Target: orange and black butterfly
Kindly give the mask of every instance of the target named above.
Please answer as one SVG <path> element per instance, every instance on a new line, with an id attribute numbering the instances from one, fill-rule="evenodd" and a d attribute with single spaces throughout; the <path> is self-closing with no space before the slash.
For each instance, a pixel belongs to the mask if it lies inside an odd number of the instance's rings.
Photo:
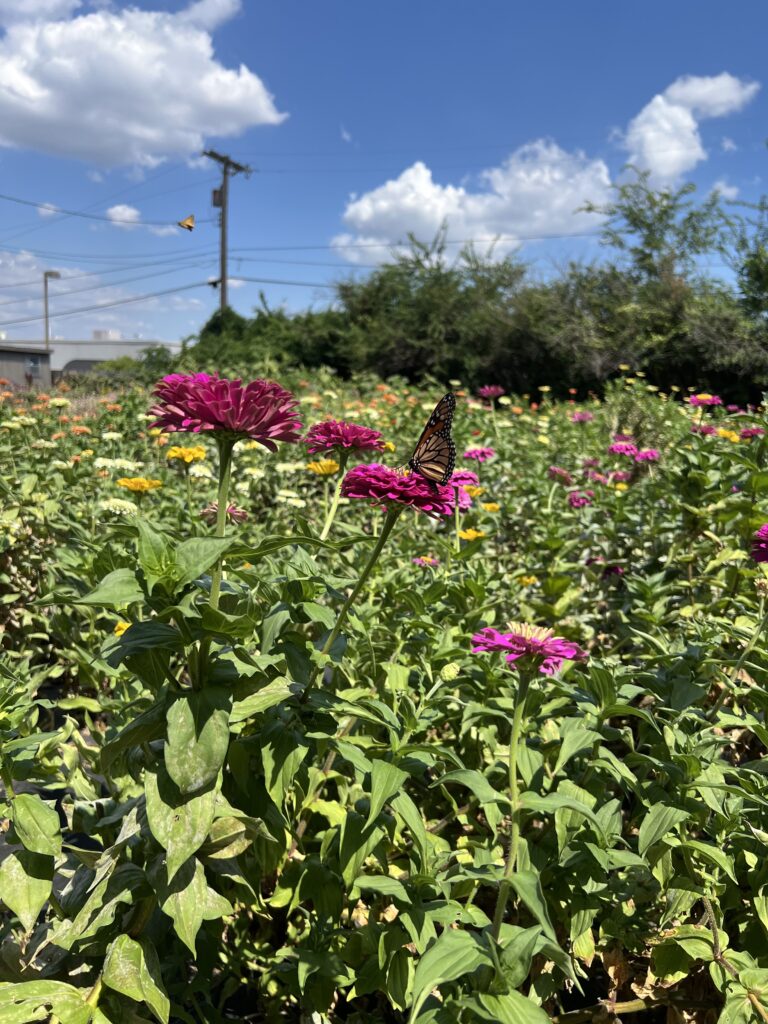
<path id="1" fill-rule="evenodd" d="M 439 402 L 428 420 L 404 471 L 412 470 L 434 484 L 445 485 L 451 476 L 455 465 L 456 447 L 451 435 L 451 428 L 456 405 L 456 398 L 450 391 Z"/>

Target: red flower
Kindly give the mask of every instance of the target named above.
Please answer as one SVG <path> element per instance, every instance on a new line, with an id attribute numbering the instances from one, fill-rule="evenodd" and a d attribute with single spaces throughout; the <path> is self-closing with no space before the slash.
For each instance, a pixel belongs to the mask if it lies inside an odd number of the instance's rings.
<path id="1" fill-rule="evenodd" d="M 367 499 L 374 505 L 388 510 L 399 505 L 412 507 L 434 518 L 450 515 L 454 512 L 454 489 L 450 486 L 433 485 L 416 473 L 401 475 L 389 467 L 374 463 L 369 465 L 357 465 L 345 475 L 341 489 L 342 496 L 353 499 Z"/>
<path id="2" fill-rule="evenodd" d="M 155 387 L 154 394 L 159 400 L 150 410 L 157 418 L 153 425 L 167 432 L 215 432 L 234 440 L 249 438 L 276 452 L 276 441 L 298 442 L 301 425 L 296 412 L 297 403 L 293 395 L 274 381 L 259 380 L 243 385 L 241 381 L 214 377 L 201 373 L 192 375 L 175 374 L 167 376 Z"/>

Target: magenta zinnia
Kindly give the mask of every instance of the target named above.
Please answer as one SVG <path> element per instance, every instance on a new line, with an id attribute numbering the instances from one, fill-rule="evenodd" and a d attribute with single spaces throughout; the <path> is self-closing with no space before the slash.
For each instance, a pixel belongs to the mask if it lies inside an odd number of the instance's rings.
<path id="1" fill-rule="evenodd" d="M 495 449 L 488 447 L 469 449 L 463 453 L 463 458 L 466 459 L 476 461 L 479 463 L 483 463 L 496 455 Z"/>
<path id="2" fill-rule="evenodd" d="M 550 465 L 547 471 L 549 478 L 553 480 L 557 480 L 568 486 L 573 483 L 573 478 L 570 472 L 563 468 L 555 465 Z"/>
<path id="3" fill-rule="evenodd" d="M 752 541 L 751 556 L 753 560 L 759 563 L 768 562 L 768 522 L 759 528 L 753 536 Z"/>
<path id="4" fill-rule="evenodd" d="M 581 508 L 592 504 L 594 492 L 590 490 L 586 490 L 582 492 L 576 491 L 569 492 L 567 501 L 572 508 Z"/>
<path id="5" fill-rule="evenodd" d="M 232 441 L 249 438 L 256 441 L 272 451 L 276 451 L 276 441 L 297 442 L 302 425 L 297 416 L 297 402 L 292 394 L 275 382 L 261 379 L 243 385 L 242 380 L 231 380 L 200 373 L 192 375 L 175 374 L 167 376 L 158 384 L 153 392 L 158 401 L 150 410 L 157 418 L 152 425 L 168 432 L 211 432 Z"/>
<path id="6" fill-rule="evenodd" d="M 691 396 L 688 399 L 689 404 L 694 407 L 704 407 L 719 406 L 723 404 L 722 400 L 719 396 L 706 393 L 702 393 L 697 395 Z"/>
<path id="7" fill-rule="evenodd" d="M 576 411 L 570 416 L 571 422 L 580 423 L 591 422 L 594 418 L 594 414 L 586 409 L 581 411 Z"/>
<path id="8" fill-rule="evenodd" d="M 612 454 L 622 455 L 631 457 L 635 457 L 638 453 L 636 445 L 628 441 L 619 441 L 608 446 L 608 452 Z"/>
<path id="9" fill-rule="evenodd" d="M 509 625 L 511 632 L 503 633 L 491 627 L 485 628 L 472 637 L 472 653 L 505 652 L 507 663 L 513 663 L 521 659 L 528 659 L 531 665 L 537 667 L 540 673 L 551 675 L 559 670 L 564 660 L 585 660 L 588 654 L 575 643 L 555 636 L 552 630 L 525 624 L 511 622 Z"/>
<path id="10" fill-rule="evenodd" d="M 505 389 L 499 385 L 484 385 L 478 389 L 477 393 L 479 397 L 492 401 L 492 400 L 501 396 L 505 393 Z"/>
<path id="11" fill-rule="evenodd" d="M 374 463 L 369 465 L 358 465 L 347 473 L 341 485 L 341 495 L 348 498 L 368 500 L 375 506 L 390 510 L 399 506 L 410 506 L 434 518 L 451 515 L 455 506 L 454 489 L 450 486 L 433 485 L 418 474 L 412 473 L 402 475 L 383 465 Z"/>
<path id="12" fill-rule="evenodd" d="M 659 460 L 660 456 L 660 452 L 656 449 L 644 449 L 637 452 L 635 456 L 635 461 L 639 463 L 648 462 L 655 462 Z"/>
<path id="13" fill-rule="evenodd" d="M 460 511 L 468 511 L 472 506 L 472 498 L 465 488 L 479 486 L 479 478 L 475 472 L 468 470 L 460 470 L 453 473 L 446 486 L 453 487 Z"/>
<path id="14" fill-rule="evenodd" d="M 379 451 L 384 450 L 384 443 L 380 432 L 367 427 L 344 421 L 329 420 L 315 424 L 310 428 L 304 441 L 310 454 L 335 450 Z"/>

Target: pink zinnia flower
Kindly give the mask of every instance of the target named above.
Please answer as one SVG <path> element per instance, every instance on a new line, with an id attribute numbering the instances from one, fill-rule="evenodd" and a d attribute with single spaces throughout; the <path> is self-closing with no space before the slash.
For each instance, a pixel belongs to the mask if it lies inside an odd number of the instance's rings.
<path id="1" fill-rule="evenodd" d="M 226 517 L 230 522 L 237 523 L 242 523 L 248 519 L 248 513 L 234 504 L 229 504 L 226 513 Z M 216 522 L 218 514 L 218 501 L 213 501 L 205 508 L 201 510 L 200 515 L 207 523 L 212 525 Z"/>
<path id="2" fill-rule="evenodd" d="M 765 435 L 765 429 L 758 427 L 752 427 L 750 428 L 745 428 L 740 431 L 740 435 L 741 439 L 746 440 Z"/>
<path id="3" fill-rule="evenodd" d="M 768 562 L 768 522 L 759 528 L 753 536 L 752 541 L 752 548 L 750 553 L 753 560 L 759 563 Z"/>
<path id="4" fill-rule="evenodd" d="M 584 423 L 594 421 L 594 414 L 587 410 L 582 410 L 580 411 L 575 411 L 570 418 L 572 423 Z"/>
<path id="5" fill-rule="evenodd" d="M 584 469 L 593 468 L 599 466 L 599 460 L 596 458 L 585 458 L 582 462 L 582 466 Z"/>
<path id="6" fill-rule="evenodd" d="M 608 478 L 603 474 L 595 470 L 588 470 L 586 475 L 588 480 L 594 483 L 605 484 L 608 482 Z"/>
<path id="7" fill-rule="evenodd" d="M 611 445 L 607 448 L 609 453 L 631 457 L 635 457 L 638 452 L 636 445 L 630 442 L 620 441 Z"/>
<path id="8" fill-rule="evenodd" d="M 483 463 L 497 454 L 493 448 L 488 447 L 486 448 L 479 448 L 469 449 L 463 453 L 463 458 Z"/>
<path id="9" fill-rule="evenodd" d="M 628 435 L 620 433 L 613 434 L 613 442 L 632 442 L 633 440 L 632 435 Z"/>
<path id="10" fill-rule="evenodd" d="M 568 486 L 573 483 L 573 477 L 568 471 L 561 467 L 554 465 L 550 465 L 547 471 L 549 478 L 553 480 L 557 480 Z"/>
<path id="11" fill-rule="evenodd" d="M 473 501 L 470 495 L 466 492 L 465 487 L 470 486 L 479 486 L 479 478 L 475 472 L 467 470 L 460 470 L 453 473 L 446 486 L 453 487 L 457 499 L 460 511 L 467 511 L 472 507 Z"/>
<path id="12" fill-rule="evenodd" d="M 703 424 L 699 425 L 695 424 L 691 426 L 691 432 L 706 436 L 714 435 L 716 432 L 716 428 L 709 424 Z"/>
<path id="13" fill-rule="evenodd" d="M 592 500 L 594 496 L 594 492 L 591 490 L 587 490 L 582 492 L 577 491 L 573 491 L 568 494 L 568 503 L 573 508 L 581 508 L 592 504 Z"/>
<path id="14" fill-rule="evenodd" d="M 725 409 L 730 413 L 739 413 L 744 412 L 739 405 L 733 404 L 728 404 Z"/>
<path id="15" fill-rule="evenodd" d="M 158 418 L 152 425 L 168 432 L 214 432 L 235 441 L 249 438 L 276 452 L 276 441 L 298 442 L 301 423 L 297 417 L 295 397 L 274 381 L 259 380 L 243 385 L 241 381 L 214 377 L 202 373 L 192 375 L 175 374 L 164 377 L 153 392 L 159 401 L 149 410 Z"/>
<path id="16" fill-rule="evenodd" d="M 655 462 L 659 460 L 660 456 L 660 452 L 655 449 L 646 449 L 644 450 L 639 450 L 635 456 L 635 461 L 639 463 L 648 462 Z"/>
<path id="17" fill-rule="evenodd" d="M 309 454 L 337 450 L 382 451 L 385 446 L 380 432 L 370 428 L 344 421 L 328 420 L 313 425 L 309 430 L 304 440 Z"/>
<path id="18" fill-rule="evenodd" d="M 722 400 L 719 396 L 706 393 L 690 396 L 688 399 L 689 404 L 694 407 L 704 407 L 719 406 L 723 404 Z"/>
<path id="19" fill-rule="evenodd" d="M 610 481 L 616 483 L 626 483 L 632 481 L 632 473 L 629 471 L 615 471 L 610 474 Z"/>
<path id="20" fill-rule="evenodd" d="M 472 653 L 505 652 L 507 663 L 513 663 L 523 658 L 530 659 L 530 664 L 537 667 L 540 673 L 552 675 L 559 670 L 564 660 L 586 660 L 587 654 L 576 643 L 554 636 L 552 630 L 539 627 L 509 622 L 511 632 L 503 633 L 491 627 L 485 628 L 472 637 Z"/>
<path id="21" fill-rule="evenodd" d="M 410 506 L 434 518 L 451 515 L 456 507 L 453 487 L 432 484 L 417 473 L 412 473 L 401 475 L 391 468 L 375 463 L 368 465 L 357 465 L 345 475 L 341 488 L 341 495 L 348 498 L 369 500 L 373 505 L 389 510 L 398 506 Z"/>
<path id="22" fill-rule="evenodd" d="M 412 559 L 412 563 L 418 566 L 432 568 L 438 566 L 440 563 L 438 558 L 431 556 L 420 556 Z"/>
<path id="23" fill-rule="evenodd" d="M 479 397 L 492 401 L 505 393 L 505 389 L 498 385 L 484 385 L 478 389 L 477 393 Z"/>

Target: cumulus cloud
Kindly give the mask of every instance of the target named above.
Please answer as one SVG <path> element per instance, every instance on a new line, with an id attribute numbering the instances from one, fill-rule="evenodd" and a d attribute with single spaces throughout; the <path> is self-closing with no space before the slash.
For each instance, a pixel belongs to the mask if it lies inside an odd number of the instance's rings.
<path id="1" fill-rule="evenodd" d="M 500 165 L 482 172 L 478 190 L 436 183 L 429 168 L 420 160 L 402 172 L 400 176 L 358 197 L 351 198 L 342 217 L 349 231 L 337 236 L 333 242 L 347 259 L 358 262 L 386 258 L 391 247 L 405 240 L 410 232 L 422 241 L 431 241 L 446 222 L 450 239 L 481 239 L 489 242 L 501 235 L 496 251 L 509 252 L 525 239 L 589 232 L 596 228 L 596 216 L 576 211 L 588 200 L 601 204 L 609 198 L 610 178 L 607 166 L 601 159 L 591 159 L 581 152 L 567 152 L 552 141 L 539 140 L 517 149 Z"/>
<path id="2" fill-rule="evenodd" d="M 40 8 L 40 15 L 12 22 L 0 40 L 0 145 L 78 158 L 103 167 L 130 166 L 154 167 L 166 159 L 184 159 L 202 150 L 206 135 L 234 136 L 256 125 L 280 123 L 284 118 L 261 79 L 243 64 L 235 71 L 216 61 L 210 31 L 240 8 L 234 0 L 201 0 L 174 14 L 129 7 L 121 11 L 97 10 L 64 20 L 43 20 L 44 9 L 71 11 L 74 4 L 47 0 L 0 0 L 0 4 L 24 9 Z"/>
<path id="3" fill-rule="evenodd" d="M 654 96 L 629 124 L 625 134 L 623 144 L 630 154 L 630 162 L 651 172 L 652 179 L 658 184 L 670 184 L 708 157 L 699 132 L 699 121 L 709 118 L 719 117 L 738 112 L 753 99 L 760 87 L 758 83 L 746 81 L 725 72 L 712 76 L 681 76 L 663 92 Z"/>
<path id="4" fill-rule="evenodd" d="M 8 25 L 19 21 L 53 20 L 67 17 L 78 8 L 82 6 L 82 0 L 0 0 L 0 25 Z"/>
<path id="5" fill-rule="evenodd" d="M 737 186 L 730 184 L 725 179 L 719 179 L 714 184 L 712 188 L 712 192 L 718 192 L 723 199 L 728 200 L 733 200 L 737 198 L 739 193 L 739 190 Z"/>
<path id="6" fill-rule="evenodd" d="M 136 208 L 126 204 L 118 204 L 109 208 L 106 212 L 107 215 L 114 225 L 122 229 L 131 229 L 139 224 L 141 217 L 140 211 Z"/>

